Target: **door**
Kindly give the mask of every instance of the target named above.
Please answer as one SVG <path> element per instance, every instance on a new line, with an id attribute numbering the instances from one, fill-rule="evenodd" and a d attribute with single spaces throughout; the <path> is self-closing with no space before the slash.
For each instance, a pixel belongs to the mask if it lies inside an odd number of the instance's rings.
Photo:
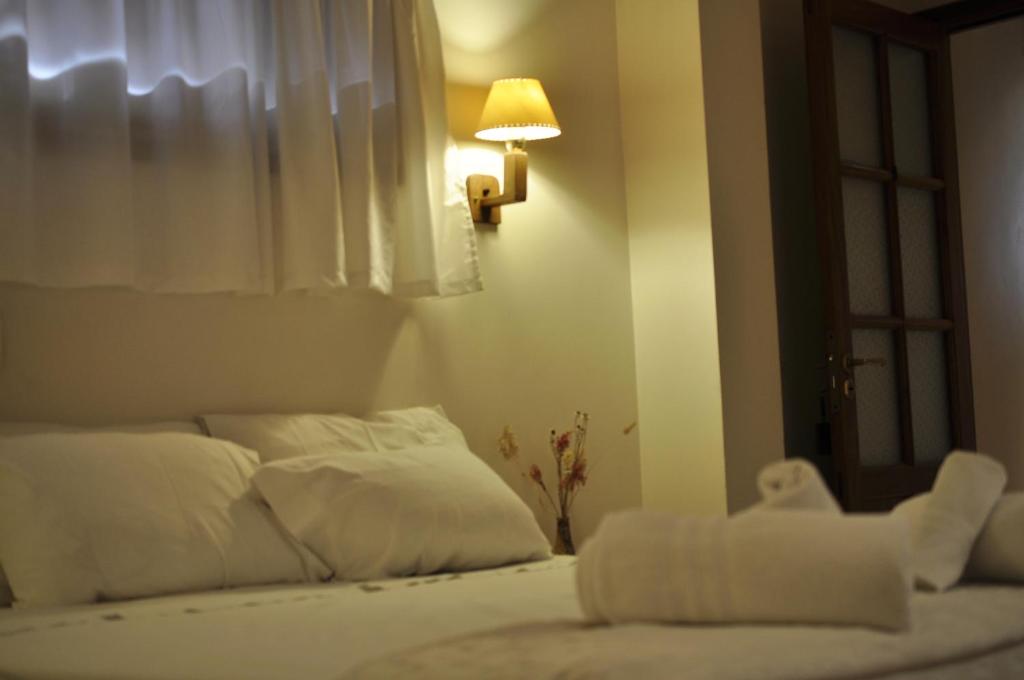
<path id="1" fill-rule="evenodd" d="M 941 460 L 952 448 L 974 448 L 975 440 L 963 267 L 948 38 L 937 24 L 860 0 L 806 0 L 805 13 L 817 231 L 825 283 L 828 404 L 832 448 L 841 499 L 847 510 L 885 510 L 907 496 L 930 488 Z"/>

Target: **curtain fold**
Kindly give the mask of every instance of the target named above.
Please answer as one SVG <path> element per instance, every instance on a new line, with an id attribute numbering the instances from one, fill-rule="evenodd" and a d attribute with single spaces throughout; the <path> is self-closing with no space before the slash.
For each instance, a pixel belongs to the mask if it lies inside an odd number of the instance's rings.
<path id="1" fill-rule="evenodd" d="M 348 286 L 405 296 L 453 295 L 481 289 L 474 234 L 463 187 L 456 176 L 446 121 L 439 31 L 430 0 L 0 0 L 0 200 L 6 215 L 0 226 L 0 279 L 54 287 L 119 286 L 168 293 L 326 291 Z"/>

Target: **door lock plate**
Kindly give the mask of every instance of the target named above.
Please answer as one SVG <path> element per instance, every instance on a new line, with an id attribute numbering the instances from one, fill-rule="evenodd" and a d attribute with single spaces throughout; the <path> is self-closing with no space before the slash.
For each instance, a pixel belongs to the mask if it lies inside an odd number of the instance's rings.
<path id="1" fill-rule="evenodd" d="M 853 380 L 850 378 L 845 378 L 842 383 L 842 392 L 844 397 L 848 399 L 853 399 L 855 395 L 855 388 Z"/>

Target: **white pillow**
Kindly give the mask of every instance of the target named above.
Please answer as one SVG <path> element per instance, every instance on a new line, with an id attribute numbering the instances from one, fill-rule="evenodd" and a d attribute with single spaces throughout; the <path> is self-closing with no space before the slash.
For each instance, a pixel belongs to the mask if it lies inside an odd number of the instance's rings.
<path id="1" fill-rule="evenodd" d="M 954 585 L 962 576 L 973 546 L 1001 494 L 1007 479 L 1005 469 L 998 461 L 982 454 L 954 451 L 946 457 L 939 471 L 931 493 L 922 501 L 905 501 L 892 510 L 894 514 L 906 517 L 911 523 L 912 565 L 917 585 L 928 590 L 943 591 Z"/>
<path id="2" fill-rule="evenodd" d="M 231 441 L 258 452 L 261 461 L 266 462 L 299 456 L 356 451 L 384 451 L 420 446 L 439 446 L 450 445 L 466 447 L 466 441 L 460 430 L 448 420 L 440 406 L 380 412 L 363 419 L 342 414 L 246 415 L 203 415 L 200 420 L 210 436 Z"/>
<path id="3" fill-rule="evenodd" d="M 97 428 L 91 431 L 123 432 L 180 432 L 200 434 L 201 430 L 197 422 L 183 421 L 167 421 L 152 423 L 108 426 Z M 0 422 L 0 437 L 59 432 L 72 432 L 81 431 L 85 429 L 74 426 L 52 423 L 30 422 Z M 14 600 L 4 571 L 0 563 L 0 607 L 9 607 Z"/>
<path id="4" fill-rule="evenodd" d="M 0 438 L 0 555 L 18 605 L 59 605 L 273 582 L 298 582 L 329 576 L 329 570 L 276 526 L 272 515 L 251 491 L 250 478 L 256 466 L 255 454 L 230 443 L 190 434 L 77 433 Z"/>
<path id="5" fill-rule="evenodd" d="M 454 446 L 468 449 L 468 444 L 462 431 L 450 420 L 440 404 L 429 407 L 416 407 L 376 412 L 367 418 L 368 429 L 379 450 L 392 450 L 420 446 Z"/>
<path id="6" fill-rule="evenodd" d="M 1024 492 L 1011 492 L 1003 495 L 996 504 L 973 546 L 965 571 L 965 577 L 976 580 L 1015 582 L 1024 582 Z M 930 494 L 925 493 L 911 498 L 897 506 L 897 511 L 907 517 L 912 524 L 916 524 L 927 503 Z"/>
<path id="7" fill-rule="evenodd" d="M 333 569 L 338 579 L 360 580 L 492 567 L 514 562 L 549 558 L 552 552 L 530 509 L 490 468 L 467 449 L 449 446 L 412 448 L 381 455 L 376 452 L 354 452 L 292 458 L 261 465 L 252 481 L 285 526 Z"/>

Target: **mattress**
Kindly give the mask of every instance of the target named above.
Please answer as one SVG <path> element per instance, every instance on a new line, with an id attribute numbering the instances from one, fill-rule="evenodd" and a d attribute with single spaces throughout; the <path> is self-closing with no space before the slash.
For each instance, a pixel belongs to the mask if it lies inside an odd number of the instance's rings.
<path id="1" fill-rule="evenodd" d="M 893 634 L 853 628 L 798 626 L 590 626 L 583 624 L 575 596 L 573 558 L 557 558 L 550 561 L 470 573 L 371 582 L 255 588 L 46 610 L 8 611 L 0 615 L 0 676 L 25 680 L 235 678 L 355 679 L 407 677 L 442 678 L 700 678 L 819 679 L 885 678 L 889 680 L 1024 678 L 1024 587 L 966 586 L 941 595 L 914 595 L 912 632 Z"/>

